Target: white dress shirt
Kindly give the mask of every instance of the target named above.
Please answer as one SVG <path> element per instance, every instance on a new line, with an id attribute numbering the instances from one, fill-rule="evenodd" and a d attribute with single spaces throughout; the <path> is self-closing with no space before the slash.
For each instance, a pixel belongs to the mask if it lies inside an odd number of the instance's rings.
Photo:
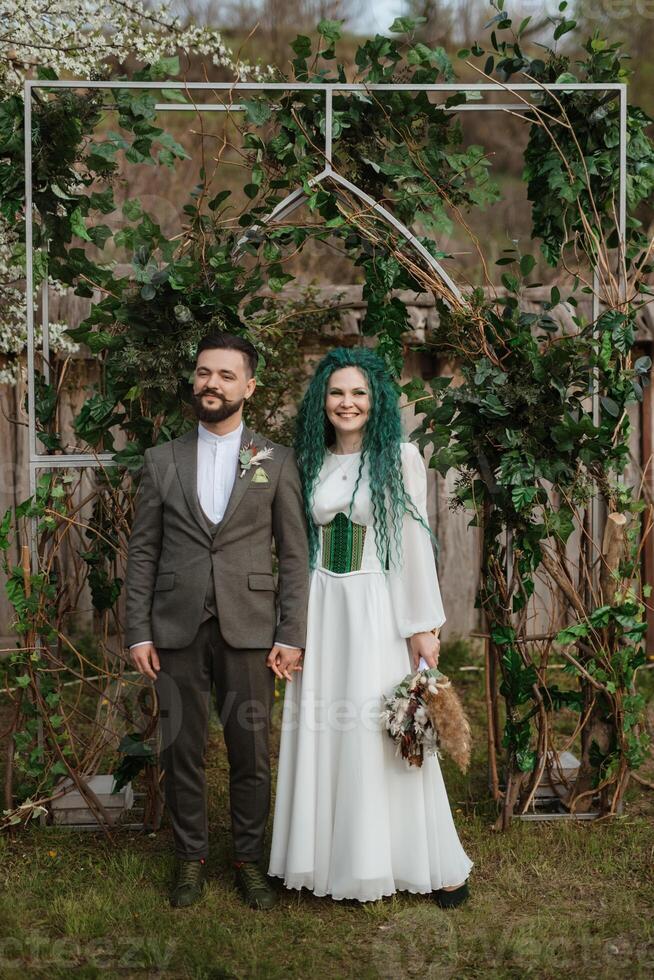
<path id="1" fill-rule="evenodd" d="M 207 430 L 200 421 L 198 428 L 197 479 L 197 488 L 200 504 L 208 519 L 215 524 L 219 523 L 223 518 L 235 481 L 243 428 L 243 423 L 236 429 L 225 435 L 219 435 Z"/>
<path id="2" fill-rule="evenodd" d="M 197 491 L 200 504 L 207 518 L 214 524 L 220 523 L 226 510 L 233 488 L 237 472 L 243 428 L 243 421 L 237 429 L 221 436 L 210 431 L 199 421 L 198 427 L 197 462 Z M 152 641 L 140 641 L 129 646 L 129 650 Z M 282 646 L 289 648 L 287 644 L 276 644 Z"/>

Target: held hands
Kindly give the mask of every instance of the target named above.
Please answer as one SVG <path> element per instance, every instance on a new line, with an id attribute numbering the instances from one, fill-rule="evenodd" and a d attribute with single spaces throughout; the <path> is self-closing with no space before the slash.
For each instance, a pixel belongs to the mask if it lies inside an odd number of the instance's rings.
<path id="1" fill-rule="evenodd" d="M 440 650 L 440 640 L 435 632 L 420 632 L 415 634 L 410 638 L 411 660 L 413 670 L 417 670 L 419 665 L 421 656 L 429 667 L 437 667 Z"/>
<path id="2" fill-rule="evenodd" d="M 303 650 L 300 648 L 291 648 L 274 645 L 269 654 L 266 661 L 267 666 L 271 668 L 277 677 L 284 678 L 288 681 L 292 681 L 292 671 L 302 671 L 302 666 L 301 662 L 303 655 Z"/>
<path id="3" fill-rule="evenodd" d="M 160 668 L 160 664 L 157 652 L 155 646 L 151 643 L 143 643 L 133 648 L 130 652 L 130 659 L 138 671 L 153 680 L 157 680 L 157 673 Z"/>

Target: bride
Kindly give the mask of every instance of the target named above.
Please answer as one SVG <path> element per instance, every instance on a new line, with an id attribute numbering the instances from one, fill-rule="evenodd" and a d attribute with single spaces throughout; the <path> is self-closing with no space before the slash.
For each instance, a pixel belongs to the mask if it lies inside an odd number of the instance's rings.
<path id="1" fill-rule="evenodd" d="M 427 755 L 421 768 L 411 767 L 399 756 L 380 719 L 381 700 L 421 659 L 435 667 L 439 652 L 438 628 L 445 622 L 426 513 L 426 473 L 417 447 L 403 441 L 397 395 L 382 360 L 370 350 L 337 348 L 319 363 L 302 403 L 297 422 L 296 451 L 308 521 L 312 568 L 306 649 L 301 673 L 286 685 L 269 875 L 282 877 L 287 888 L 309 888 L 316 896 L 372 901 L 400 890 L 432 894 L 439 905 L 457 905 L 468 896 L 467 877 L 472 865 L 457 836 L 437 756 Z M 292 675 L 269 658 L 269 667 L 289 681 Z"/>

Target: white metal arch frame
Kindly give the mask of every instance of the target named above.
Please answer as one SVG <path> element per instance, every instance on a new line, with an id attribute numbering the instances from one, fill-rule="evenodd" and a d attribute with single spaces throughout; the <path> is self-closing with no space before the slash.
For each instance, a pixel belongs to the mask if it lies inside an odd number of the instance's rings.
<path id="1" fill-rule="evenodd" d="M 35 400 L 33 219 L 32 168 L 32 91 L 36 89 L 175 89 L 219 92 L 314 91 L 323 93 L 325 100 L 325 129 L 324 168 L 312 181 L 329 179 L 347 189 L 393 226 L 436 272 L 458 297 L 461 293 L 439 264 L 403 224 L 377 202 L 332 169 L 332 104 L 334 92 L 409 91 L 440 92 L 449 95 L 460 93 L 541 93 L 547 91 L 599 90 L 617 92 L 619 99 L 619 211 L 618 224 L 619 246 L 624 248 L 626 234 L 627 88 L 625 83 L 571 83 L 549 84 L 518 83 L 511 85 L 497 83 L 463 84 L 450 83 L 419 85 L 408 83 L 391 84 L 265 83 L 144 82 L 67 80 L 29 80 L 24 83 L 25 218 L 28 398 L 29 494 L 35 495 L 38 471 L 64 468 L 81 469 L 88 467 L 114 465 L 112 453 L 77 453 L 56 455 L 39 452 L 37 446 Z M 48 281 L 45 275 L 41 288 L 43 376 L 49 383 L 49 363 Z M 156 108 L 161 111 L 240 111 L 244 106 L 221 103 L 196 105 L 157 103 Z M 269 223 L 289 213 L 302 203 L 303 191 L 299 189 L 290 194 L 262 223 Z M 450 108 L 446 111 L 502 111 L 506 109 L 525 109 L 525 102 L 514 104 L 497 104 L 467 103 Z M 38 568 L 38 521 L 33 517 L 29 523 L 31 567 Z M 591 502 L 591 538 L 597 542 L 599 529 L 599 508 L 594 497 Z M 506 550 L 507 580 L 512 567 L 512 535 L 507 531 Z M 592 392 L 594 422 L 599 421 L 599 391 L 595 380 Z M 594 272 L 593 321 L 600 314 L 597 293 L 598 275 Z M 43 745 L 42 721 L 39 717 L 38 744 Z M 45 821 L 42 814 L 39 821 L 43 827 Z M 41 637 L 36 637 L 37 646 L 41 644 Z"/>

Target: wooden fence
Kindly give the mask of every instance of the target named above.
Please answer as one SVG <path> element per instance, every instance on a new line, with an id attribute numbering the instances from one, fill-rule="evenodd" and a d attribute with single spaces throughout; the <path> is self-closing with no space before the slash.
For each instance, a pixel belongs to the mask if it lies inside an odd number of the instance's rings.
<path id="1" fill-rule="evenodd" d="M 466 636 L 483 628 L 480 611 L 474 608 L 480 561 L 478 531 L 468 526 L 471 514 L 450 510 L 449 503 L 456 476 L 452 471 L 445 480 L 430 469 L 428 505 L 430 520 L 439 541 L 439 577 L 447 619 L 442 637 Z M 29 492 L 26 399 L 25 383 L 21 382 L 15 386 L 0 385 L 0 445 L 2 449 L 2 480 L 0 486 L 0 515 L 27 497 Z M 333 305 L 335 293 L 342 308 L 335 328 L 313 338 L 306 344 L 305 355 L 308 369 L 317 357 L 336 344 L 361 343 L 360 324 L 366 310 L 359 285 L 321 290 L 325 304 Z M 641 486 L 648 500 L 652 497 L 651 456 L 653 441 L 652 396 L 649 388 L 642 404 L 631 406 L 631 459 L 624 481 L 633 486 Z M 79 410 L 97 375 L 96 362 L 88 353 L 81 352 L 71 360 L 60 393 L 58 425 L 66 440 L 74 444 L 71 422 Z M 408 308 L 413 330 L 408 340 L 421 341 L 438 320 L 432 296 L 412 293 L 399 293 Z M 435 359 L 425 354 L 409 352 L 405 360 L 404 377 L 450 374 L 457 375 L 456 363 Z M 50 319 L 76 326 L 87 312 L 89 302 L 72 295 L 52 296 L 50 303 Z M 541 586 L 537 591 L 538 619 L 564 626 L 564 605 L 556 594 Z M 6 596 L 4 576 L 0 571 L 0 647 L 12 647 L 17 641 L 12 629 L 12 609 Z M 83 589 L 74 622 L 77 630 L 93 630 L 93 614 L 88 588 Z M 654 316 L 646 311 L 639 323 L 637 339 L 640 352 L 651 354 Z M 645 580 L 654 583 L 654 548 L 649 540 L 643 552 Z M 573 310 L 562 304 L 553 313 L 566 331 L 576 329 L 572 321 Z M 549 299 L 549 287 L 531 290 L 531 301 L 524 309 L 537 311 L 544 300 Z M 580 295 L 577 311 L 590 318 L 589 297 Z M 575 532 L 567 545 L 571 555 L 579 550 L 579 538 Z M 407 435 L 413 427 L 412 409 L 403 413 Z M 654 651 L 654 630 L 650 629 L 648 637 L 650 651 Z M 88 493 L 92 478 L 91 474 L 80 492 Z M 12 560 L 18 563 L 18 553 L 13 553 Z"/>

